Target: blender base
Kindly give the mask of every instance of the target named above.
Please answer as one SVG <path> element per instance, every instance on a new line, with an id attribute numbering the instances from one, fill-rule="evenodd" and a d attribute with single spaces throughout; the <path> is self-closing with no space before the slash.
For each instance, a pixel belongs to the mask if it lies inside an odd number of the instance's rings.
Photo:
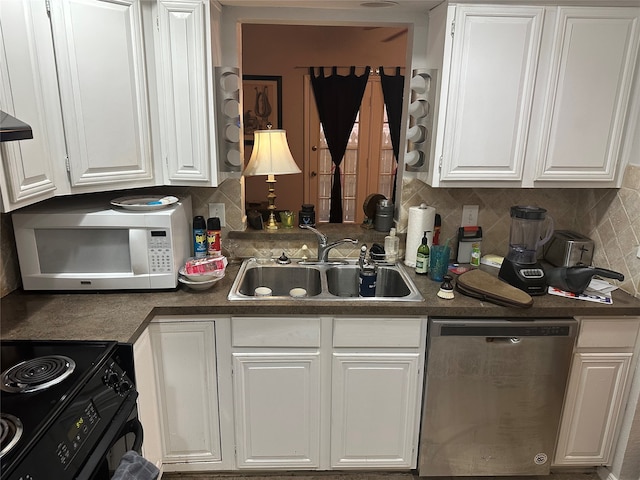
<path id="1" fill-rule="evenodd" d="M 531 295 L 543 295 L 547 293 L 547 284 L 544 271 L 539 263 L 531 264 L 517 264 L 505 258 L 502 263 L 498 277 L 513 286 Z"/>

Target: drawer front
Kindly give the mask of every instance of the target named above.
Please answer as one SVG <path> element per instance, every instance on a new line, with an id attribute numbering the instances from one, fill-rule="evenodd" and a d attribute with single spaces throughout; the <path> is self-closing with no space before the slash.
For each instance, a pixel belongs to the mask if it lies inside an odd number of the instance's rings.
<path id="1" fill-rule="evenodd" d="M 591 318 L 583 317 L 578 319 L 580 320 L 580 331 L 577 344 L 577 348 L 634 348 L 640 326 L 640 318 L 624 318 L 620 317 L 616 318 Z"/>
<path id="2" fill-rule="evenodd" d="M 232 343 L 233 347 L 320 347 L 320 319 L 315 317 L 302 318 L 298 317 L 232 317 L 231 321 Z"/>
<path id="3" fill-rule="evenodd" d="M 421 328 L 422 318 L 394 318 L 382 319 L 360 318 L 339 318 L 334 320 L 333 329 L 333 347 L 401 347 L 420 348 L 422 332 Z"/>

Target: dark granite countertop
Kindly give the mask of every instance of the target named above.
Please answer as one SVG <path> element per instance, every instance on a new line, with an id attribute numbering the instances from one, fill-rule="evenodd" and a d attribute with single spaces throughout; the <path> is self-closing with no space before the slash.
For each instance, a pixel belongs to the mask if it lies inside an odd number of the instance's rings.
<path id="1" fill-rule="evenodd" d="M 360 315 L 393 316 L 418 315 L 455 317 L 490 317 L 547 318 L 551 317 L 640 315 L 640 300 L 619 290 L 613 291 L 613 306 L 548 295 L 534 297 L 534 305 L 528 309 L 503 307 L 464 296 L 456 291 L 454 300 L 443 300 L 436 296 L 440 283 L 410 273 L 425 299 L 423 302 L 367 302 L 346 300 L 335 302 L 290 299 L 285 301 L 263 300 L 246 302 L 228 301 L 227 297 L 239 266 L 229 266 L 225 277 L 207 291 L 192 291 L 183 286 L 171 291 L 145 292 L 51 293 L 15 291 L 1 299 L 0 339 L 59 339 L 80 340 L 97 339 L 101 340 L 134 341 L 152 317 L 158 315 L 256 315 L 256 305 L 260 305 L 259 315 Z"/>

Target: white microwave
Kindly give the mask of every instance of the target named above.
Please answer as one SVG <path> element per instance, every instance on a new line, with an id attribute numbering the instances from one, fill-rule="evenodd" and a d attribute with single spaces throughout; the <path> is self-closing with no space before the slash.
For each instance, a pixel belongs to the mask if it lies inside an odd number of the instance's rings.
<path id="1" fill-rule="evenodd" d="M 191 250 L 191 198 L 186 197 L 171 205 L 153 210 L 130 210 L 110 205 L 108 200 L 81 201 L 76 198 L 56 199 L 51 203 L 36 205 L 14 212 L 12 217 L 23 286 L 24 290 L 128 290 L 169 289 L 176 288 L 179 269 L 186 262 Z"/>

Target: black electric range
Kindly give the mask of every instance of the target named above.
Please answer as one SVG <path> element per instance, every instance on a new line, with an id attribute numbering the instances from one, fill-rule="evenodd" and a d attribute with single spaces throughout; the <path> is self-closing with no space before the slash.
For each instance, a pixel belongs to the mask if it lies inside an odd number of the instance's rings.
<path id="1" fill-rule="evenodd" d="M 97 478 L 96 474 L 106 455 L 125 427 L 133 422 L 139 424 L 135 407 L 137 395 L 134 384 L 132 346 L 111 342 L 81 341 L 1 341 L 0 343 L 0 480 L 90 479 Z"/>

